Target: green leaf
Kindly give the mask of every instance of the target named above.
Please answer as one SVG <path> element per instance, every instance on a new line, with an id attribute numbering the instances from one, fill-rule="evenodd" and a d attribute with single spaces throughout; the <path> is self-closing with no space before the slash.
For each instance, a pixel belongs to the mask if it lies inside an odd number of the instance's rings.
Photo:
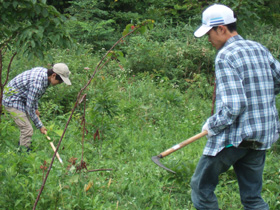
<path id="1" fill-rule="evenodd" d="M 39 5 L 35 5 L 35 10 L 36 14 L 40 14 L 41 12 L 41 7 Z"/>
<path id="2" fill-rule="evenodd" d="M 126 62 L 126 60 L 123 56 L 119 56 L 117 57 L 119 61 L 123 64 L 127 63 Z"/>
<path id="3" fill-rule="evenodd" d="M 16 200 L 15 205 L 16 206 L 23 201 L 20 199 L 18 200 Z"/>
<path id="4" fill-rule="evenodd" d="M 44 18 L 48 17 L 49 14 L 47 9 L 43 8 L 42 13 L 42 14 Z"/>
<path id="5" fill-rule="evenodd" d="M 43 31 L 38 31 L 37 34 L 37 35 L 41 40 L 43 37 Z"/>
<path id="6" fill-rule="evenodd" d="M 34 41 L 32 40 L 31 39 L 30 43 L 33 49 L 34 47 L 35 49 L 35 45 L 36 46 Z"/>
<path id="7" fill-rule="evenodd" d="M 18 2 L 17 1 L 13 1 L 13 7 L 16 8 L 18 4 Z"/>
<path id="8" fill-rule="evenodd" d="M 10 2 L 3 2 L 3 6 L 4 8 L 8 8 L 10 6 Z"/>
<path id="9" fill-rule="evenodd" d="M 115 53 L 117 56 L 118 58 L 119 56 L 123 57 L 124 55 L 122 51 L 115 51 Z"/>
<path id="10" fill-rule="evenodd" d="M 131 24 L 128 24 L 124 30 L 122 34 L 124 36 L 130 32 L 131 31 L 132 31 L 131 27 L 135 25 Z"/>
<path id="11" fill-rule="evenodd" d="M 63 133 L 63 130 L 54 130 L 55 133 L 61 137 Z"/>
<path id="12" fill-rule="evenodd" d="M 150 30 L 152 30 L 154 28 L 154 24 L 152 23 L 150 23 L 147 25 Z"/>
<path id="13" fill-rule="evenodd" d="M 142 26 L 139 30 L 142 35 L 147 31 L 147 26 L 145 25 L 146 26 Z"/>

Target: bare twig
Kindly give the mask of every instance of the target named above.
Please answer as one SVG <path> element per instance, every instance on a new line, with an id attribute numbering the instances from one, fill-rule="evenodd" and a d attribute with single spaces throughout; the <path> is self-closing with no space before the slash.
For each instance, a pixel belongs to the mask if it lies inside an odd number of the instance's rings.
<path id="1" fill-rule="evenodd" d="M 94 170 L 89 170 L 86 172 L 90 172 L 103 171 L 112 171 L 114 169 L 92 169 Z"/>
<path id="2" fill-rule="evenodd" d="M 3 60 L 2 49 L 0 49 L 0 86 L 2 89 L 2 79 L 3 65 Z"/>
<path id="3" fill-rule="evenodd" d="M 134 31 L 138 29 L 138 27 L 136 27 L 136 28 L 124 36 L 119 39 L 103 57 L 95 69 L 91 77 L 84 87 L 80 90 L 78 94 L 77 99 L 72 110 L 68 120 L 66 124 L 63 132 L 59 141 L 55 152 L 53 156 L 49 167 L 45 177 L 44 182 L 43 182 L 33 207 L 33 210 L 35 210 L 46 182 L 49 174 L 51 170 L 56 154 L 59 149 L 60 145 L 65 134 L 69 124 L 72 118 L 74 112 L 78 105 L 79 101 L 79 99 L 82 93 L 89 85 L 93 79 L 95 75 L 98 71 L 104 67 L 104 65 L 108 63 L 110 59 L 110 58 L 106 60 L 106 62 L 101 66 L 102 63 L 105 59 L 112 49 L 114 49 L 117 44 L 126 37 L 133 33 Z"/>
<path id="4" fill-rule="evenodd" d="M 14 58 L 17 54 L 17 52 L 16 52 L 12 55 L 12 59 L 11 57 L 7 70 L 5 82 L 4 81 L 3 86 L 5 86 L 7 84 L 9 76 L 9 74 L 11 67 L 12 62 Z"/>
<path id="5" fill-rule="evenodd" d="M 86 121 L 85 117 L 86 103 L 86 93 L 82 98 L 84 102 L 84 108 L 83 113 L 84 111 L 82 119 L 83 132 L 82 135 L 82 152 L 81 163 L 83 162 L 84 148 L 84 141 L 85 131 Z"/>
<path id="6" fill-rule="evenodd" d="M 3 48 L 1 48 L 0 51 L 0 123 L 1 121 L 2 112 L 3 108 L 2 103 L 4 88 L 7 83 L 9 76 L 9 74 L 12 62 L 17 53 L 17 52 L 14 53 L 11 58 L 9 63 L 6 75 L 6 78 L 3 84 L 2 83 L 3 66 L 3 53 L 2 55 L 3 51 L 2 52 Z"/>

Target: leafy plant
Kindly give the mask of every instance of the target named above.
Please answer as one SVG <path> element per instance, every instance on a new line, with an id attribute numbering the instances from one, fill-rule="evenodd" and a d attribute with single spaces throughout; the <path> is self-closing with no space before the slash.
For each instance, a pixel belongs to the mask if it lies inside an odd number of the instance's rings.
<path id="1" fill-rule="evenodd" d="M 169 80 L 173 85 L 171 86 L 186 90 L 189 86 L 188 81 L 192 80 L 196 74 L 200 74 L 203 73 L 207 75 L 214 74 L 213 66 L 214 58 L 214 51 L 211 50 L 205 47 L 199 47 L 202 42 L 193 38 L 188 43 L 184 43 L 177 39 L 172 37 L 164 42 L 153 41 L 147 37 L 134 36 L 130 39 L 127 45 L 121 46 L 124 50 L 127 61 L 124 68 L 132 70 L 131 74 L 135 74 L 143 72 L 148 72 L 159 83 L 162 81 Z M 208 83 L 213 81 L 213 76 L 209 78 Z"/>

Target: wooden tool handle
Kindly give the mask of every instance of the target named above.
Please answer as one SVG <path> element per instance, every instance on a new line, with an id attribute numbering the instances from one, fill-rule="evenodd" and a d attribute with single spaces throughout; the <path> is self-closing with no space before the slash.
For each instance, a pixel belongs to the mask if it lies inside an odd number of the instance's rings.
<path id="1" fill-rule="evenodd" d="M 56 152 L 56 156 L 61 164 L 63 164 L 63 162 L 58 153 L 59 152 Z M 54 152 L 56 151 L 56 149 L 53 143 L 54 142 L 50 142 L 50 144 Z"/>
<path id="2" fill-rule="evenodd" d="M 56 156 L 61 164 L 63 164 L 63 162 L 61 158 L 60 157 L 59 153 L 57 152 L 56 152 Z M 53 143 L 54 142 L 50 142 L 50 144 L 54 152 L 56 151 L 56 148 Z M 48 135 L 47 137 L 47 132 L 45 132 L 46 138 L 51 141 L 51 139 Z"/>
<path id="3" fill-rule="evenodd" d="M 195 141 L 199 139 L 208 134 L 208 132 L 206 131 L 204 131 L 200 133 L 180 143 L 179 144 L 175 145 L 172 147 L 161 153 L 160 153 L 159 157 L 162 158 L 178 150 Z"/>

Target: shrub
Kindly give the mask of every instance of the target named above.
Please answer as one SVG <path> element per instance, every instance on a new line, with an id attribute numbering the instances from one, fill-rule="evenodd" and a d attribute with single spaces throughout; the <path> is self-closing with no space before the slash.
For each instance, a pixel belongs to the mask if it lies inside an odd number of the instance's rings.
<path id="1" fill-rule="evenodd" d="M 188 36 L 187 40 L 181 37 L 182 39 L 172 36 L 168 38 L 164 37 L 161 38 L 165 41 L 159 42 L 153 39 L 149 33 L 147 36 L 135 36 L 129 39 L 125 46 L 121 46 L 125 53 L 125 57 L 127 61 L 124 67 L 131 70 L 133 74 L 147 72 L 156 79 L 154 80 L 158 82 L 168 79 L 173 85 L 173 86 L 184 90 L 190 86 L 189 82 L 193 79 L 196 74 L 202 74 L 209 75 L 207 83 L 213 83 L 213 77 L 214 71 L 213 67 L 214 57 L 214 51 L 202 45 L 204 39 L 195 39 L 194 37 L 190 38 L 190 34 L 186 32 L 185 36 Z M 182 36 L 182 32 L 181 34 L 178 36 Z"/>

